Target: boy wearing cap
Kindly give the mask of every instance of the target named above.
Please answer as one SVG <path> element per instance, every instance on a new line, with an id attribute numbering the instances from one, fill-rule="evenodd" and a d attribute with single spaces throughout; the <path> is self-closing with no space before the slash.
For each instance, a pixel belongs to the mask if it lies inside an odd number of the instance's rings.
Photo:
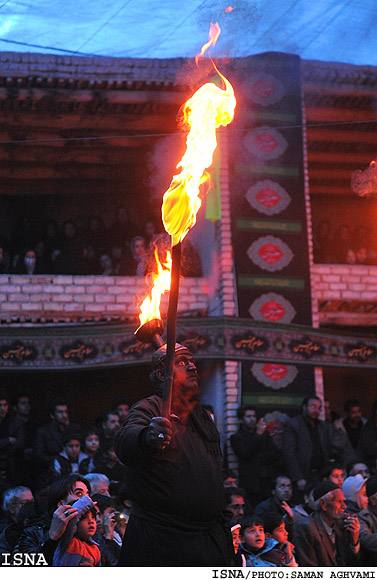
<path id="1" fill-rule="evenodd" d="M 294 533 L 294 543 L 296 551 L 296 559 L 299 566 L 312 567 L 320 566 L 325 567 L 343 567 L 353 565 L 358 561 L 360 548 L 359 539 L 360 522 L 355 514 L 344 514 L 346 506 L 343 491 L 334 483 L 329 480 L 317 484 L 313 491 L 313 496 L 317 510 L 297 524 Z"/>

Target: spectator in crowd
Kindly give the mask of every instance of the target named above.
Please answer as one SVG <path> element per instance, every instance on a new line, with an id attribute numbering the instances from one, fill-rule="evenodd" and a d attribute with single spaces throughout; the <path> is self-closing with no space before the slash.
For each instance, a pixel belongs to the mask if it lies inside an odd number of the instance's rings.
<path id="1" fill-rule="evenodd" d="M 127 274 L 133 276 L 145 276 L 148 272 L 148 256 L 146 244 L 145 239 L 141 236 L 136 236 L 132 238 L 130 246 L 131 256 L 130 261 L 128 266 L 128 270 Z"/>
<path id="2" fill-rule="evenodd" d="M 363 426 L 367 420 L 362 417 L 360 402 L 354 398 L 347 400 L 344 404 L 344 410 L 345 416 L 337 419 L 333 422 L 334 429 L 333 440 L 336 436 L 337 444 L 341 451 L 341 460 L 344 465 L 353 460 L 357 457 L 357 450 L 361 431 Z"/>
<path id="3" fill-rule="evenodd" d="M 53 273 L 67 275 L 67 274 L 78 275 L 82 273 L 83 269 L 84 250 L 85 246 L 83 242 L 77 234 L 77 228 L 72 220 L 68 220 L 64 222 L 63 227 L 60 249 L 54 252 L 53 261 Z"/>
<path id="4" fill-rule="evenodd" d="M 53 562 L 53 567 L 76 566 L 96 566 L 101 565 L 101 553 L 99 547 L 93 540 L 97 527 L 96 520 L 97 509 L 89 496 L 84 496 L 71 503 L 72 507 L 75 511 L 75 515 L 68 523 L 65 531 L 59 540 L 58 545 L 54 553 Z"/>
<path id="5" fill-rule="evenodd" d="M 345 497 L 346 507 L 346 513 L 355 513 L 357 514 L 368 506 L 368 497 L 366 491 L 366 483 L 368 480 L 358 473 L 357 475 L 347 477 L 344 482 L 342 488 Z"/>
<path id="6" fill-rule="evenodd" d="M 58 455 L 63 448 L 62 438 L 64 430 L 69 424 L 69 418 L 67 402 L 63 399 L 59 397 L 50 401 L 49 410 L 50 421 L 38 429 L 36 435 L 33 448 L 34 453 L 34 457 L 37 463 L 38 477 L 38 483 L 39 490 L 48 484 L 48 473 L 51 464 L 56 455 Z"/>
<path id="7" fill-rule="evenodd" d="M 340 224 L 336 229 L 333 237 L 331 245 L 332 249 L 332 259 L 333 263 L 340 264 L 350 264 L 354 263 L 354 252 L 352 240 L 352 236 L 350 228 L 347 224 Z"/>
<path id="8" fill-rule="evenodd" d="M 239 547 L 241 543 L 241 539 L 240 534 L 241 524 L 233 520 L 232 520 L 230 524 L 234 551 L 235 556 L 234 561 L 234 565 L 238 567 L 246 567 L 246 560 L 244 556 L 239 552 Z"/>
<path id="9" fill-rule="evenodd" d="M 36 241 L 35 228 L 31 217 L 26 214 L 20 215 L 20 217 L 10 236 L 10 250 L 12 262 L 12 269 L 14 264 L 14 263 L 18 261 L 18 258 L 23 249 L 27 247 L 33 248 Z"/>
<path id="10" fill-rule="evenodd" d="M 287 529 L 291 537 L 292 536 L 294 519 L 292 508 L 289 503 L 292 497 L 292 483 L 290 479 L 284 475 L 278 475 L 274 480 L 272 495 L 267 499 L 257 505 L 255 509 L 254 514 L 261 517 L 264 520 L 267 514 L 272 512 L 280 514 L 284 519 L 285 526 Z"/>
<path id="11" fill-rule="evenodd" d="M 225 488 L 234 487 L 232 488 L 238 487 L 238 483 L 237 474 L 232 470 L 225 469 L 223 472 L 223 482 L 224 488 Z"/>
<path id="12" fill-rule="evenodd" d="M 296 558 L 299 566 L 310 567 L 343 567 L 355 565 L 359 557 L 360 546 L 359 541 L 360 525 L 356 514 L 348 514 L 344 519 L 344 513 L 346 506 L 343 492 L 337 485 L 330 481 L 325 481 L 317 484 L 313 491 L 313 497 L 316 503 L 316 511 L 295 525 L 293 542 L 295 546 Z"/>
<path id="13" fill-rule="evenodd" d="M 4 237 L 0 235 L 0 274 L 10 273 L 11 271 L 11 259 L 10 254 L 8 250 L 8 245 Z"/>
<path id="14" fill-rule="evenodd" d="M 199 277 L 203 276 L 202 263 L 200 256 L 198 252 L 190 241 L 186 236 L 182 243 L 181 273 L 183 277 Z"/>
<path id="15" fill-rule="evenodd" d="M 91 490 L 92 495 L 97 494 L 109 496 L 111 495 L 109 491 L 110 482 L 108 478 L 105 474 L 99 473 L 88 473 L 86 476 L 86 480 L 89 482 Z"/>
<path id="16" fill-rule="evenodd" d="M 240 422 L 239 430 L 230 437 L 230 443 L 233 450 L 237 457 L 239 464 L 239 482 L 241 487 L 245 489 L 248 502 L 252 508 L 269 496 L 271 492 L 271 481 L 277 473 L 277 466 L 279 459 L 279 452 L 274 444 L 262 418 L 257 421 L 257 413 L 255 407 L 248 405 L 240 407 L 237 411 L 237 416 Z"/>
<path id="17" fill-rule="evenodd" d="M 101 254 L 99 257 L 99 271 L 98 273 L 103 276 L 111 276 L 114 274 L 112 261 L 111 257 L 107 254 Z"/>
<path id="18" fill-rule="evenodd" d="M 126 207 L 121 205 L 116 208 L 116 215 L 114 224 L 109 228 L 109 241 L 111 246 L 115 245 L 120 247 L 129 248 L 131 241 L 137 234 L 137 230 L 135 224 L 131 221 L 129 217 L 129 213 Z"/>
<path id="19" fill-rule="evenodd" d="M 290 542 L 285 542 L 280 545 L 279 542 L 271 537 L 266 538 L 263 520 L 254 515 L 246 517 L 242 520 L 240 533 L 241 539 L 241 543 L 239 547 L 239 552 L 244 556 L 246 563 L 246 567 L 276 567 L 287 566 L 289 567 L 297 565 L 294 559 Z"/>
<path id="20" fill-rule="evenodd" d="M 377 447 L 376 443 L 377 439 L 377 399 L 373 402 L 372 409 L 372 416 L 363 426 L 360 433 L 357 451 L 358 456 L 363 458 L 372 476 L 376 473 Z"/>
<path id="21" fill-rule="evenodd" d="M 326 421 L 331 424 L 336 420 L 340 418 L 340 416 L 332 407 L 331 403 L 328 399 L 324 399 L 324 409 L 325 421 Z"/>
<path id="22" fill-rule="evenodd" d="M 319 419 L 321 408 L 321 401 L 319 397 L 315 396 L 310 396 L 303 400 L 301 414 L 293 417 L 286 423 L 283 436 L 283 454 L 286 470 L 290 478 L 296 485 L 298 491 L 302 493 L 307 483 L 314 483 L 320 481 L 321 475 L 321 471 L 328 462 L 331 456 L 331 451 L 330 432 L 328 423 Z"/>
<path id="23" fill-rule="evenodd" d="M 152 241 L 152 244 L 154 240 L 161 232 L 161 227 L 159 232 L 158 229 L 154 221 L 150 220 L 145 222 L 143 228 L 143 232 L 142 234 L 146 241 L 147 246 L 149 247 Z"/>
<path id="24" fill-rule="evenodd" d="M 0 389 L 0 493 L 4 492 L 8 488 L 21 483 L 22 467 L 22 461 L 25 444 L 25 434 L 24 425 L 22 421 L 10 413 L 10 399 L 8 394 L 4 389 Z"/>
<path id="25" fill-rule="evenodd" d="M 129 266 L 131 259 L 131 253 L 129 249 L 120 245 L 113 244 L 110 249 L 110 257 L 112 261 L 113 275 L 118 276 L 124 276 L 128 275 L 129 270 Z"/>
<path id="26" fill-rule="evenodd" d="M 360 474 L 365 478 L 369 478 L 370 477 L 370 473 L 367 465 L 359 460 L 355 460 L 357 461 L 351 461 L 347 466 L 346 470 L 348 475 L 350 476 Z"/>
<path id="27" fill-rule="evenodd" d="M 277 548 L 282 551 L 289 550 L 288 555 L 289 567 L 298 567 L 297 563 L 294 557 L 294 545 L 289 540 L 289 535 L 285 525 L 285 522 L 282 514 L 271 511 L 265 515 L 263 519 L 264 525 L 264 529 L 266 538 L 272 538 L 278 542 Z"/>
<path id="28" fill-rule="evenodd" d="M 20 253 L 15 257 L 13 264 L 13 272 L 16 274 L 25 274 L 30 275 L 47 274 L 47 270 L 46 266 L 43 261 L 38 258 L 36 252 L 34 248 L 27 247 L 27 248 L 22 249 Z"/>
<path id="29" fill-rule="evenodd" d="M 82 438 L 83 445 L 82 446 L 82 451 L 87 457 L 81 460 L 79 466 L 79 472 L 83 475 L 90 473 L 97 472 L 97 466 L 99 462 L 102 457 L 102 453 L 100 449 L 99 430 L 94 426 L 90 426 L 85 429 Z"/>
<path id="30" fill-rule="evenodd" d="M 97 466 L 97 472 L 105 474 L 109 479 L 110 483 L 109 488 L 111 495 L 116 495 L 120 484 L 125 478 L 125 466 L 121 464 L 114 450 L 114 441 L 107 441 L 102 449 L 103 453 L 102 457 Z"/>
<path id="31" fill-rule="evenodd" d="M 36 503 L 37 519 L 25 527 L 14 549 L 14 553 L 35 554 L 42 554 L 49 565 L 52 565 L 53 557 L 59 541 L 66 529 L 68 523 L 78 512 L 69 504 L 81 497 L 90 493 L 90 487 L 88 481 L 79 474 L 71 474 L 52 483 L 47 490 L 47 505 L 43 505 L 43 501 L 36 497 Z"/>
<path id="32" fill-rule="evenodd" d="M 313 236 L 313 245 L 314 263 L 332 263 L 332 256 L 331 251 L 333 247 L 331 237 L 331 225 L 330 221 L 326 219 L 327 220 L 321 220 L 318 224 L 314 229 Z"/>
<path id="33" fill-rule="evenodd" d="M 192 355 L 186 347 L 176 344 L 173 371 L 172 412 L 178 419 L 162 417 L 162 391 L 165 377 L 166 345 L 157 349 L 152 358 L 151 382 L 157 394 L 136 403 L 130 410 L 124 425 L 115 435 L 115 450 L 119 458 L 127 466 L 126 475 L 127 488 L 133 505 L 131 515 L 127 526 L 119 564 L 131 566 L 213 566 L 226 565 L 234 559 L 229 523 L 223 508 L 222 464 L 219 434 L 213 421 L 198 403 L 200 393 L 197 370 Z M 149 549 L 145 550 L 145 540 Z"/>
<path id="34" fill-rule="evenodd" d="M 100 271 L 99 256 L 95 248 L 89 243 L 87 243 L 84 249 L 83 260 L 83 264 L 82 275 L 99 275 Z"/>
<path id="35" fill-rule="evenodd" d="M 98 494 L 93 494 L 92 498 L 98 508 L 97 517 L 97 529 L 102 537 L 107 549 L 107 559 L 109 563 L 108 565 L 117 565 L 120 555 L 121 547 L 127 523 L 127 517 L 116 510 L 116 506 L 115 499 L 111 497 Z"/>
<path id="36" fill-rule="evenodd" d="M 294 525 L 312 513 L 315 509 L 315 503 L 313 497 L 313 484 L 308 484 L 305 488 L 303 494 L 303 499 L 301 503 L 295 504 L 292 508 L 293 515 L 294 519 Z"/>
<path id="37" fill-rule="evenodd" d="M 358 516 L 360 521 L 360 533 L 361 557 L 361 565 L 366 566 L 377 566 L 377 477 L 372 478 L 367 480 L 365 485 L 366 489 L 366 493 L 368 500 L 367 506 L 359 512 Z"/>
<path id="38" fill-rule="evenodd" d="M 3 493 L 2 500 L 2 507 L 4 515 L 3 520 L 0 524 L 0 530 L 2 530 L 10 524 L 17 523 L 17 517 L 22 506 L 29 502 L 33 501 L 34 497 L 32 491 L 27 486 L 16 486 L 18 487 L 10 488 Z"/>
<path id="39" fill-rule="evenodd" d="M 245 500 L 245 492 L 243 489 L 235 487 L 228 487 L 224 489 L 224 496 L 225 508 L 232 513 L 232 519 L 237 522 L 241 521 L 245 514 L 246 503 Z"/>
<path id="40" fill-rule="evenodd" d="M 47 272 L 49 274 L 53 273 L 53 257 L 56 253 L 61 251 L 61 243 L 62 241 L 57 222 L 53 218 L 47 222 L 44 228 L 44 233 L 42 233 L 42 240 L 44 244 L 45 252 L 45 260 Z"/>
<path id="41" fill-rule="evenodd" d="M 338 463 L 330 461 L 324 468 L 322 471 L 322 481 L 330 480 L 341 488 L 342 488 L 345 477 L 345 473 L 342 465 Z"/>
<path id="42" fill-rule="evenodd" d="M 50 469 L 51 471 L 51 481 L 54 481 L 71 473 L 79 473 L 79 464 L 89 457 L 81 451 L 81 434 L 77 425 L 68 425 L 62 433 L 62 440 L 63 448 L 61 452 L 55 456 Z"/>
<path id="43" fill-rule="evenodd" d="M 89 245 L 93 247 L 97 255 L 100 255 L 109 251 L 108 231 L 102 219 L 99 215 L 91 215 L 88 219 L 88 226 L 87 230 L 85 234 L 85 241 L 84 239 L 85 246 Z"/>
<path id="44" fill-rule="evenodd" d="M 112 402 L 112 409 L 114 409 L 118 415 L 120 424 L 122 426 L 127 416 L 130 406 L 129 400 L 124 396 L 117 396 Z"/>
<path id="45" fill-rule="evenodd" d="M 29 501 L 22 505 L 17 515 L 16 522 L 10 524 L 3 529 L 0 534 L 0 566 L 5 564 L 10 565 L 10 557 L 17 543 L 24 528 L 36 517 L 34 501 Z"/>
<path id="46" fill-rule="evenodd" d="M 102 451 L 106 442 L 113 442 L 115 434 L 120 428 L 119 416 L 117 412 L 113 410 L 106 410 L 102 415 L 100 419 L 99 435 L 100 441 L 100 447 Z"/>
<path id="47" fill-rule="evenodd" d="M 13 398 L 13 414 L 23 423 L 24 429 L 25 442 L 21 467 L 21 481 L 25 484 L 34 487 L 36 473 L 35 464 L 33 458 L 33 442 L 37 431 L 38 425 L 33 420 L 31 416 L 31 409 L 30 398 L 28 394 L 23 392 L 18 392 Z"/>

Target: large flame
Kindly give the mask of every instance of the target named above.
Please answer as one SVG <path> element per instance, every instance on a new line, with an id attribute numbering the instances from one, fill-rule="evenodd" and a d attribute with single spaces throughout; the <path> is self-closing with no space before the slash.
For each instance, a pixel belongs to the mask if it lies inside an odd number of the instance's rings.
<path id="1" fill-rule="evenodd" d="M 184 105 L 183 110 L 185 124 L 190 127 L 186 141 L 186 151 L 176 168 L 181 168 L 180 173 L 174 176 L 169 188 L 164 194 L 162 209 L 162 217 L 165 229 L 172 236 L 172 247 L 183 240 L 189 230 L 196 222 L 196 215 L 201 205 L 201 201 L 199 197 L 200 185 L 207 180 L 206 170 L 212 164 L 214 152 L 217 146 L 216 133 L 217 128 L 228 125 L 233 119 L 236 102 L 232 85 L 218 70 L 214 64 L 215 69 L 223 81 L 224 88 L 219 87 L 213 83 L 207 83 L 200 87 Z M 204 45 L 199 56 L 203 56 L 205 50 L 211 45 L 215 44 L 220 33 L 220 25 L 211 23 L 210 36 L 210 41 Z"/>
<path id="2" fill-rule="evenodd" d="M 160 313 L 160 306 L 161 296 L 170 289 L 171 273 L 171 265 L 172 261 L 171 256 L 171 252 L 167 250 L 165 261 L 160 260 L 157 246 L 155 245 L 154 254 L 157 266 L 157 273 L 152 272 L 148 274 L 152 279 L 150 294 L 146 296 L 140 307 L 140 312 L 139 317 L 141 326 L 150 320 L 161 318 Z"/>

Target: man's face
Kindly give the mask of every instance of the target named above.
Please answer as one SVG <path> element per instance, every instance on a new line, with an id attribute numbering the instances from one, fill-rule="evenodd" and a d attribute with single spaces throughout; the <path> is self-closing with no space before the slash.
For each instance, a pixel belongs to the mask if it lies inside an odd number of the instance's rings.
<path id="1" fill-rule="evenodd" d="M 339 469 L 335 468 L 331 473 L 329 477 L 330 480 L 341 488 L 344 482 L 344 473 L 343 469 Z"/>
<path id="2" fill-rule="evenodd" d="M 244 513 L 245 501 L 243 497 L 241 496 L 236 495 L 232 495 L 231 498 L 231 503 L 227 506 L 231 511 L 233 514 L 234 519 L 238 521 L 238 520 L 242 519 Z"/>
<path id="3" fill-rule="evenodd" d="M 369 496 L 369 502 L 373 510 L 374 514 L 377 514 L 377 493 L 373 494 L 374 495 Z"/>
<path id="4" fill-rule="evenodd" d="M 357 474 L 361 474 L 364 478 L 368 478 L 370 477 L 370 473 L 368 468 L 366 464 L 362 463 L 355 463 L 350 471 L 349 475 L 352 476 Z"/>
<path id="5" fill-rule="evenodd" d="M 338 520 L 342 519 L 346 507 L 344 495 L 341 489 L 330 492 L 329 496 L 324 498 L 324 502 L 326 503 L 326 507 L 325 512 L 329 520 L 334 522 Z"/>
<path id="6" fill-rule="evenodd" d="M 8 506 L 8 510 L 12 516 L 12 518 L 16 521 L 19 512 L 22 506 L 29 502 L 34 500 L 33 493 L 29 490 L 24 490 L 16 495 Z"/>
<path id="7" fill-rule="evenodd" d="M 348 419 L 351 424 L 358 425 L 361 419 L 361 410 L 359 406 L 355 406 L 350 408 L 347 414 Z"/>
<path id="8" fill-rule="evenodd" d="M 9 406 L 8 401 L 4 399 L 1 399 L 0 402 L 0 420 L 4 419 L 6 416 L 8 412 Z"/>
<path id="9" fill-rule="evenodd" d="M 292 484 L 290 479 L 286 477 L 278 477 L 274 490 L 274 494 L 280 502 L 285 501 L 289 501 L 292 496 Z"/>
<path id="10" fill-rule="evenodd" d="M 361 509 L 365 509 L 368 505 L 368 497 L 366 491 L 366 486 L 364 483 L 358 493 L 358 504 L 360 508 Z"/>
<path id="11" fill-rule="evenodd" d="M 308 404 L 304 406 L 303 410 L 306 417 L 311 420 L 315 420 L 318 419 L 322 408 L 320 400 L 316 399 L 309 399 Z"/>
<path id="12" fill-rule="evenodd" d="M 87 487 L 85 483 L 80 481 L 76 481 L 72 486 L 72 487 L 66 498 L 63 499 L 63 504 L 67 504 L 80 498 L 84 496 L 84 495 L 88 496 L 89 492 Z"/>
<path id="13" fill-rule="evenodd" d="M 101 482 L 97 483 L 92 483 L 91 486 L 91 491 L 92 495 L 97 494 L 105 495 L 109 497 L 110 497 L 109 489 L 108 485 L 104 482 Z"/>
<path id="14" fill-rule="evenodd" d="M 191 412 L 198 402 L 200 391 L 198 381 L 198 376 L 197 369 L 192 356 L 188 350 L 185 349 L 178 351 L 175 355 L 173 377 L 174 381 L 173 396 L 173 407 L 182 413 Z"/>
<path id="15" fill-rule="evenodd" d="M 51 418 L 57 423 L 64 426 L 69 424 L 68 408 L 67 405 L 57 405 L 54 410 L 55 411 L 51 414 Z"/>
<path id="16" fill-rule="evenodd" d="M 253 430 L 255 427 L 257 421 L 256 412 L 255 410 L 246 410 L 243 416 L 242 421 L 242 426 L 247 430 Z"/>
<path id="17" fill-rule="evenodd" d="M 107 419 L 108 420 L 104 421 L 102 425 L 105 432 L 106 436 L 110 437 L 115 435 L 115 433 L 119 430 L 120 426 L 119 417 L 117 414 L 110 414 Z"/>
<path id="18" fill-rule="evenodd" d="M 223 485 L 228 488 L 229 487 L 237 487 L 237 482 L 236 478 L 230 476 L 225 479 Z"/>
<path id="19" fill-rule="evenodd" d="M 119 404 L 116 409 L 117 412 L 119 416 L 120 422 L 123 423 L 126 418 L 127 415 L 129 410 L 129 405 L 125 404 Z"/>
<path id="20" fill-rule="evenodd" d="M 92 433 L 87 436 L 85 440 L 85 449 L 90 453 L 94 453 L 98 450 L 99 446 L 99 439 L 97 435 L 98 434 Z"/>
<path id="21" fill-rule="evenodd" d="M 79 440 L 73 439 L 69 440 L 64 446 L 65 449 L 67 453 L 69 459 L 75 462 L 76 462 L 79 456 L 80 452 L 81 445 Z"/>
<path id="22" fill-rule="evenodd" d="M 15 410 L 19 415 L 24 416 L 26 417 L 30 415 L 30 401 L 29 397 L 25 395 L 26 396 L 19 397 L 15 406 Z"/>

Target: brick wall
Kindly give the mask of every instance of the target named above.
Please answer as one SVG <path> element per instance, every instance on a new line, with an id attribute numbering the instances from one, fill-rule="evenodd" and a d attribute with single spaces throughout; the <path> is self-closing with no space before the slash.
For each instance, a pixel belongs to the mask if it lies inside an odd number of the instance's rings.
<path id="1" fill-rule="evenodd" d="M 134 317 L 139 313 L 138 305 L 147 293 L 147 289 L 144 278 L 132 277 L 78 276 L 61 275 L 51 276 L 0 275 L 0 311 L 2 320 L 11 321 L 17 319 L 24 320 L 42 319 L 56 321 L 67 319 L 85 318 L 89 319 Z M 208 311 L 208 293 L 206 279 L 187 278 L 181 280 L 178 309 L 179 313 L 191 311 L 200 312 L 205 315 Z M 162 298 L 161 313 L 167 312 L 168 294 Z"/>
<path id="2" fill-rule="evenodd" d="M 312 269 L 313 285 L 316 298 L 318 302 L 331 299 L 338 300 L 351 300 L 376 301 L 377 297 L 377 266 L 349 265 L 323 264 L 315 264 Z"/>

